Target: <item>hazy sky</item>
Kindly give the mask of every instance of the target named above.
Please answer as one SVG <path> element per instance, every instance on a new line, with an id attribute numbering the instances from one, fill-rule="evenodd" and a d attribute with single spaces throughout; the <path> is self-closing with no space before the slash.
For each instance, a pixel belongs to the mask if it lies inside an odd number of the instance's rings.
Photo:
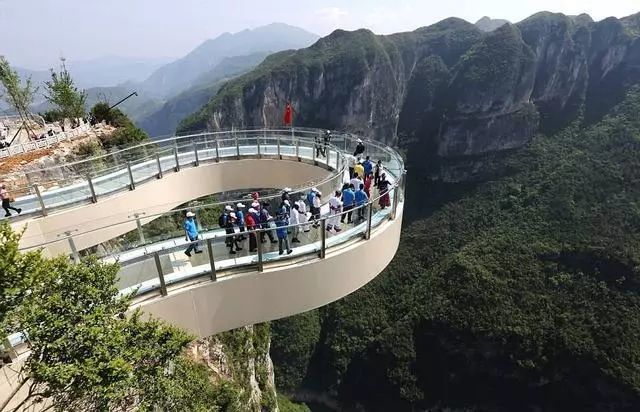
<path id="1" fill-rule="evenodd" d="M 0 0 L 0 54 L 5 54 L 13 64 L 34 68 L 47 68 L 62 54 L 73 61 L 111 55 L 134 57 L 180 57 L 207 39 L 225 32 L 234 32 L 278 21 L 299 26 L 320 35 L 326 35 L 336 28 L 353 29 L 365 27 L 382 34 L 410 30 L 433 23 L 450 16 L 457 16 L 473 22 L 485 15 L 495 18 L 504 18 L 517 22 L 538 11 L 547 10 L 569 14 L 588 13 L 597 20 L 610 16 L 622 17 L 640 11 L 640 0 L 357 0 L 341 1 L 319 0 L 170 0 Z"/>

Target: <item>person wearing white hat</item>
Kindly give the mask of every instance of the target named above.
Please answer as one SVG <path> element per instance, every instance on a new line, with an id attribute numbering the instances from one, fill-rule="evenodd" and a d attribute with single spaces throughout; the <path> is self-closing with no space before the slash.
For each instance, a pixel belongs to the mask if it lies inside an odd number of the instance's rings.
<path id="1" fill-rule="evenodd" d="M 324 135 L 323 141 L 324 140 L 323 155 L 324 157 L 328 156 L 326 154 L 329 143 L 330 144 L 332 137 L 331 131 L 329 130 L 327 130 Z"/>
<path id="2" fill-rule="evenodd" d="M 191 257 L 191 253 L 193 250 L 197 254 L 202 253 L 202 251 L 198 249 L 198 238 L 199 234 L 197 228 L 195 220 L 195 213 L 188 211 L 186 214 L 186 218 L 183 227 L 185 231 L 187 241 L 190 242 L 189 247 L 185 250 L 185 254 L 189 257 Z"/>
<path id="3" fill-rule="evenodd" d="M 244 209 L 247 207 L 242 203 L 237 203 L 236 207 L 237 225 L 239 229 L 240 233 L 239 238 L 238 240 L 242 241 L 246 240 L 246 236 L 244 235 L 245 229 L 245 220 Z"/>
<path id="4" fill-rule="evenodd" d="M 239 240 L 238 240 L 237 236 L 228 236 L 235 234 L 235 225 L 237 221 L 237 217 L 235 212 L 230 212 L 226 224 L 225 231 L 227 235 L 226 240 L 226 244 L 230 249 L 230 254 L 234 254 L 238 253 L 234 250 L 234 246 L 238 251 L 243 249 L 239 244 Z"/>
<path id="5" fill-rule="evenodd" d="M 298 201 L 296 203 L 298 206 L 299 221 L 302 225 L 302 230 L 306 233 L 310 231 L 310 227 L 307 223 L 308 221 L 307 210 L 308 210 L 307 206 L 305 202 L 305 197 L 303 194 Z"/>
<path id="6" fill-rule="evenodd" d="M 336 190 L 334 195 L 329 200 L 330 216 L 327 221 L 326 231 L 330 231 L 334 228 L 337 234 L 342 230 L 340 223 L 340 215 L 342 211 L 342 207 L 343 203 L 340 199 L 342 194 L 339 190 Z"/>
<path id="7" fill-rule="evenodd" d="M 254 230 L 258 229 L 258 212 L 254 208 L 250 208 L 245 218 L 246 227 L 249 232 L 249 249 L 250 253 L 255 253 L 257 250 L 257 239 L 256 234 Z"/>
<path id="8" fill-rule="evenodd" d="M 365 152 L 365 147 L 363 142 L 359 137 L 357 140 L 357 144 L 356 148 L 354 152 L 354 156 L 358 157 L 360 155 Z"/>

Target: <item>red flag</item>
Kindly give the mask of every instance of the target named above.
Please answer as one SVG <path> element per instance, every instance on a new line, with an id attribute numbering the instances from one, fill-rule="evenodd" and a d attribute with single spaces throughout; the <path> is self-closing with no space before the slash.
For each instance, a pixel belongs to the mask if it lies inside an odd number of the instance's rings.
<path id="1" fill-rule="evenodd" d="M 290 103 L 287 103 L 285 110 L 284 117 L 284 124 L 287 125 L 291 125 L 293 120 L 293 111 L 294 111 Z"/>

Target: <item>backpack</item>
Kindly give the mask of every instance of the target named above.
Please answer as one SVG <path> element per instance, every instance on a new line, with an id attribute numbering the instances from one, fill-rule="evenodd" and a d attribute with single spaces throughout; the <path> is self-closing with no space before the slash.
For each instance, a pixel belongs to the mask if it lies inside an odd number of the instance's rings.
<path id="1" fill-rule="evenodd" d="M 226 216 L 224 213 L 220 215 L 218 222 L 220 228 L 225 228 L 226 226 Z"/>
<path id="2" fill-rule="evenodd" d="M 315 197 L 315 193 L 313 192 L 309 192 L 307 195 L 306 199 L 310 206 L 313 206 L 313 201 Z"/>

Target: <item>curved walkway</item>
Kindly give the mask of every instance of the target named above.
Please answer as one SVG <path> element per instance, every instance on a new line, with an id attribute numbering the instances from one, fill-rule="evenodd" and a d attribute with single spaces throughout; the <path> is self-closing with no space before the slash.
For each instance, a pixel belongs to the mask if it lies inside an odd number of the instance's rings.
<path id="1" fill-rule="evenodd" d="M 293 245 L 293 253 L 281 255 L 268 243 L 260 243 L 257 251 L 249 254 L 247 241 L 241 254 L 231 256 L 225 248 L 225 234 L 216 229 L 205 231 L 199 242 L 204 253 L 187 258 L 183 252 L 187 244 L 180 237 L 158 240 L 144 238 L 145 225 L 169 214 L 176 206 L 208 194 L 243 189 L 292 186 L 300 193 L 306 193 L 311 186 L 321 187 L 326 201 L 345 179 L 346 164 L 345 153 L 352 151 L 356 139 L 338 134 L 329 149 L 328 159 L 315 158 L 314 139 L 323 132 L 316 130 L 258 130 L 187 136 L 135 147 L 113 154 L 38 173 L 56 185 L 38 194 L 19 197 L 16 202 L 31 214 L 21 249 L 43 248 L 50 254 L 66 253 L 76 257 L 86 249 L 91 252 L 102 251 L 107 261 L 117 261 L 121 264 L 120 285 L 122 293 L 137 293 L 136 304 L 146 312 L 185 327 L 204 336 L 245 325 L 299 313 L 329 303 L 354 291 L 374 278 L 391 260 L 398 246 L 403 205 L 403 161 L 394 150 L 373 142 L 366 142 L 366 155 L 382 160 L 392 185 L 390 193 L 392 206 L 384 209 L 377 207 L 378 193 L 362 211 L 363 219 L 347 226 L 339 233 L 325 231 L 329 217 L 324 213 L 317 227 L 299 226 L 301 242 Z M 137 229 L 141 240 L 109 254 L 116 238 Z M 129 160 L 105 167 L 106 159 L 119 157 Z M 103 170 L 86 180 L 80 179 L 85 170 Z M 213 204 L 199 207 L 201 214 L 221 206 Z M 56 172 L 68 176 L 55 181 Z M 213 222 L 206 222 L 206 227 L 213 228 Z M 25 221 L 16 221 L 14 225 L 21 226 Z M 356 270 L 353 262 L 360 262 Z"/>

